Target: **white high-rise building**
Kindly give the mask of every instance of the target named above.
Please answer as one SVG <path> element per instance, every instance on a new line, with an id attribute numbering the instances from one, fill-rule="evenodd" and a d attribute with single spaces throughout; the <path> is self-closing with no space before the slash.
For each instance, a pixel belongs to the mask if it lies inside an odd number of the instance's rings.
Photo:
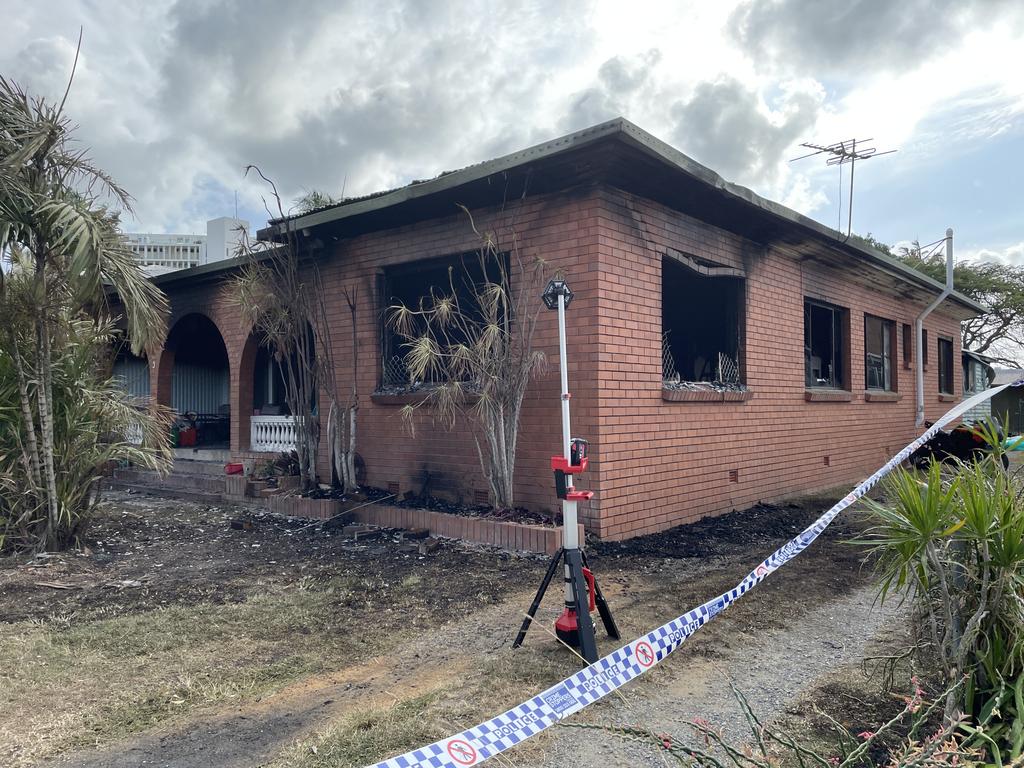
<path id="1" fill-rule="evenodd" d="M 126 242 L 148 274 L 156 274 L 193 267 L 234 257 L 242 240 L 242 232 L 248 230 L 249 222 L 228 217 L 221 217 L 207 222 L 207 235 L 191 234 L 142 233 L 125 233 Z"/>

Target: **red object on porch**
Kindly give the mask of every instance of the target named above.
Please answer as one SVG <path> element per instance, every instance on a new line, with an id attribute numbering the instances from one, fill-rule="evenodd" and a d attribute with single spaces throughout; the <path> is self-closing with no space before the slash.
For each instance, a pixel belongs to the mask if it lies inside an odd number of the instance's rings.
<path id="1" fill-rule="evenodd" d="M 197 437 L 197 431 L 195 427 L 185 427 L 180 430 L 179 435 L 179 440 L 178 445 L 181 447 L 191 447 L 196 445 Z"/>
<path id="2" fill-rule="evenodd" d="M 244 467 L 242 463 L 226 463 L 225 466 L 225 473 L 228 475 L 238 475 L 243 473 Z"/>

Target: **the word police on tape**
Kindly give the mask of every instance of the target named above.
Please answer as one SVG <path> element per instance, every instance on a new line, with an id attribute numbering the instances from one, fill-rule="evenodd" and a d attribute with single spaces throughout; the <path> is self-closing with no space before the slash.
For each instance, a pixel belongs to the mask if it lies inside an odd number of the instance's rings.
<path id="1" fill-rule="evenodd" d="M 474 727 L 434 743 L 376 764 L 367 768 L 462 768 L 478 764 L 516 745 L 595 702 L 646 672 L 681 646 L 684 641 L 717 615 L 814 542 L 839 514 L 866 494 L 882 478 L 947 425 L 967 411 L 1015 383 L 992 388 L 963 401 L 948 412 L 919 437 L 896 454 L 884 465 L 793 539 L 782 546 L 754 569 L 733 589 L 712 599 L 624 646 L 516 707 Z"/>

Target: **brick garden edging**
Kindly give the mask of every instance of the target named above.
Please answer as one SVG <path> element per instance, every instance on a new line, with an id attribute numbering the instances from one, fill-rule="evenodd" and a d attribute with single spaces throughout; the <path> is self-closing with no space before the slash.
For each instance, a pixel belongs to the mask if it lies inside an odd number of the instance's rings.
<path id="1" fill-rule="evenodd" d="M 372 504 L 352 511 L 353 519 L 361 523 L 390 528 L 425 528 L 433 535 L 490 545 L 514 551 L 554 554 L 562 544 L 562 530 L 560 526 L 530 525 L 483 519 L 414 508 L 407 508 L 381 504 Z M 270 511 L 289 516 L 325 520 L 341 513 L 341 503 L 332 499 L 309 499 L 294 495 L 279 495 L 259 499 Z M 585 534 L 581 523 L 579 533 L 581 542 Z"/>

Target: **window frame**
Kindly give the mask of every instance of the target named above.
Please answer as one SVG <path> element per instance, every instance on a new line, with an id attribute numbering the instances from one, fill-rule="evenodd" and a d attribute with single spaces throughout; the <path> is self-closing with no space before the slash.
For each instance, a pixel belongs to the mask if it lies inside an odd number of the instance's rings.
<path id="1" fill-rule="evenodd" d="M 939 336 L 937 340 L 937 375 L 938 391 L 940 395 L 955 395 L 955 379 L 953 361 L 955 346 L 952 338 Z M 948 349 L 948 354 L 944 355 L 943 349 Z M 946 385 L 949 389 L 943 389 Z"/>
<path id="2" fill-rule="evenodd" d="M 865 390 L 875 392 L 898 392 L 898 374 L 893 361 L 896 342 L 895 321 L 867 313 L 864 313 L 864 356 L 865 378 Z M 870 322 L 879 322 L 882 335 L 882 367 L 883 387 L 871 386 L 869 382 L 870 371 L 868 345 L 868 326 Z"/>
<path id="3" fill-rule="evenodd" d="M 377 271 L 375 276 L 378 307 L 377 319 L 379 336 L 377 363 L 377 385 L 378 391 L 387 387 L 402 387 L 396 382 L 388 378 L 388 367 L 395 357 L 404 358 L 405 354 L 400 351 L 403 343 L 388 322 L 388 311 L 398 298 L 393 282 L 420 273 L 426 273 L 454 268 L 457 273 L 460 268 L 472 280 L 485 278 L 481 275 L 473 274 L 474 266 L 479 264 L 480 254 L 474 251 L 463 251 L 385 265 Z M 502 250 L 497 256 L 504 261 L 502 268 L 507 279 L 511 280 L 510 263 L 510 254 Z M 442 384 L 447 381 L 442 375 L 425 383 L 429 386 Z M 437 287 L 427 283 L 420 298 L 425 298 L 431 289 Z M 441 290 L 447 290 L 449 286 L 442 285 Z"/>
<path id="4" fill-rule="evenodd" d="M 806 389 L 828 389 L 849 392 L 851 387 L 849 343 L 850 339 L 849 309 L 826 301 L 804 296 L 804 340 L 805 360 L 804 383 Z M 812 308 L 827 310 L 832 313 L 831 327 L 833 336 L 831 344 L 832 351 L 833 369 L 839 367 L 839 376 L 832 374 L 826 383 L 810 383 L 810 367 L 811 357 L 810 353 L 813 339 L 808 337 L 808 333 L 811 328 L 810 315 Z M 837 331 L 839 337 L 837 342 L 836 336 Z"/>
<path id="5" fill-rule="evenodd" d="M 662 307 L 660 322 L 662 345 L 662 387 L 670 385 L 677 380 L 666 377 L 666 335 L 678 329 L 666 327 L 665 316 L 665 303 L 667 299 L 669 271 L 676 270 L 687 279 L 714 282 L 722 287 L 722 292 L 732 300 L 734 306 L 725 313 L 729 324 L 735 323 L 735 359 L 738 381 L 731 382 L 742 389 L 746 389 L 746 319 L 748 295 L 748 282 L 743 272 L 731 267 L 704 264 L 698 259 L 671 250 L 662 256 L 662 266 L 660 284 Z M 686 378 L 677 370 L 678 382 L 690 384 L 715 383 L 704 379 Z M 675 369 L 681 363 L 673 357 L 672 365 Z M 726 357 L 732 357 L 726 352 Z"/>

